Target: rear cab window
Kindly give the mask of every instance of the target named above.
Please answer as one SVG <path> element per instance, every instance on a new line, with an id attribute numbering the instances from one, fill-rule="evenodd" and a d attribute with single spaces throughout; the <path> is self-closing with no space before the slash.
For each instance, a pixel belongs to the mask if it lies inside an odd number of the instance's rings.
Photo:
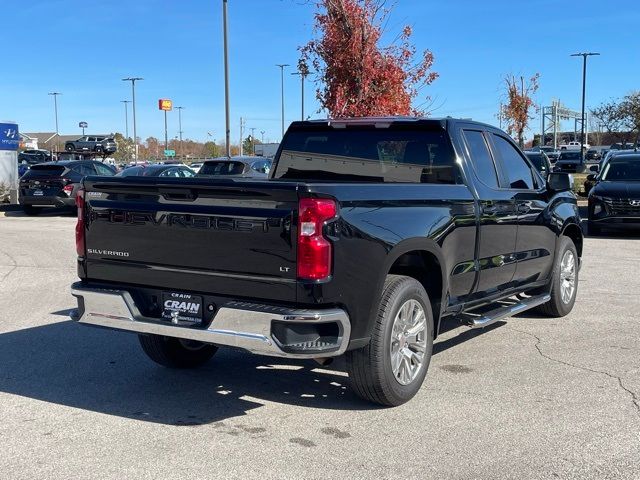
<path id="1" fill-rule="evenodd" d="M 243 162 L 231 161 L 212 161 L 210 162 L 205 162 L 199 171 L 199 175 L 240 175 L 244 173 L 245 165 Z"/>
<path id="2" fill-rule="evenodd" d="M 463 183 L 454 151 L 446 131 L 435 126 L 394 125 L 384 128 L 348 126 L 344 129 L 323 125 L 317 126 L 292 127 L 285 136 L 272 178 L 286 180 L 316 180 L 404 183 L 431 183 L 450 184 Z"/>

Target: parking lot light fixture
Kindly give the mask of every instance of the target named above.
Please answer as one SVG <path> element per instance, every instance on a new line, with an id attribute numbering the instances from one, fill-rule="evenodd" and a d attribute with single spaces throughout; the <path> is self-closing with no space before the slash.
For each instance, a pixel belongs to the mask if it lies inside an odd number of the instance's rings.
<path id="1" fill-rule="evenodd" d="M 136 162 L 138 158 L 137 126 L 136 121 L 136 112 L 135 89 L 135 82 L 138 81 L 145 80 L 140 77 L 128 77 L 121 80 L 124 81 L 130 81 L 132 86 L 132 101 L 133 123 L 134 149 L 134 155 Z"/>
<path id="2" fill-rule="evenodd" d="M 285 116 L 284 107 L 284 68 L 290 66 L 289 64 L 277 64 L 275 65 L 281 69 L 281 130 L 282 138 L 284 135 L 285 127 L 285 123 L 284 114 Z"/>
<path id="3" fill-rule="evenodd" d="M 585 118 L 585 107 L 586 85 L 586 77 L 587 57 L 592 56 L 599 56 L 601 53 L 589 52 L 585 52 L 581 53 L 576 53 L 569 55 L 573 57 L 582 56 L 583 58 L 582 98 L 581 121 L 581 138 L 580 149 L 582 162 L 584 162 L 584 158 L 585 154 L 584 152 Z"/>
<path id="4" fill-rule="evenodd" d="M 121 103 L 123 103 L 125 108 L 125 138 L 127 139 L 129 138 L 128 123 L 128 106 L 127 108 L 128 103 L 132 103 L 131 102 L 130 100 L 121 100 Z"/>

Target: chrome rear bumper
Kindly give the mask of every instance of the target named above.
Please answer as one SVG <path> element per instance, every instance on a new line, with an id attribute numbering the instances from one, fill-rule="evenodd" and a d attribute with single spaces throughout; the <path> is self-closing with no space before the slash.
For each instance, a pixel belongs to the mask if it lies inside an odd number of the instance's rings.
<path id="1" fill-rule="evenodd" d="M 351 328 L 348 316 L 342 309 L 293 309 L 241 302 L 230 302 L 222 306 L 216 313 L 208 328 L 175 325 L 153 318 L 146 317 L 141 314 L 129 292 L 122 290 L 115 290 L 100 288 L 90 288 L 77 283 L 71 286 L 71 294 L 78 299 L 78 312 L 71 316 L 80 323 L 144 334 L 153 334 L 240 348 L 258 354 L 282 357 L 303 358 L 336 357 L 344 353 L 349 342 Z M 273 332 L 273 322 L 278 322 L 283 328 L 323 324 L 335 324 L 337 333 L 334 340 L 317 342 L 304 342 L 292 345 L 285 344 L 277 339 Z"/>

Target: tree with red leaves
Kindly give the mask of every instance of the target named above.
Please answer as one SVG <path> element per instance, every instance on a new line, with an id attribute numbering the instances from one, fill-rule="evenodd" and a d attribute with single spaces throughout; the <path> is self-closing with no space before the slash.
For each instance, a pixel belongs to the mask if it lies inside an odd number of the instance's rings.
<path id="1" fill-rule="evenodd" d="M 538 81 L 540 76 L 537 72 L 527 83 L 521 75 L 518 80 L 513 74 L 507 75 L 504 80 L 506 88 L 507 102 L 502 108 L 502 117 L 506 120 L 507 126 L 507 132 L 511 135 L 516 135 L 520 147 L 524 148 L 524 133 L 532 117 L 529 113 L 533 107 L 537 112 L 538 108 L 531 97 L 538 89 Z"/>
<path id="2" fill-rule="evenodd" d="M 316 0 L 318 11 L 315 16 L 315 30 L 317 37 L 301 48 L 300 71 L 307 70 L 310 63 L 317 74 L 322 86 L 317 91 L 317 97 L 321 105 L 334 118 L 395 115 L 422 115 L 426 113 L 411 105 L 421 88 L 432 83 L 439 75 L 431 70 L 434 60 L 433 54 L 426 49 L 416 61 L 416 49 L 410 42 L 412 31 L 411 26 L 405 26 L 396 41 L 385 47 L 379 45 L 383 31 L 383 24 L 392 10 L 385 7 L 385 0 Z"/>

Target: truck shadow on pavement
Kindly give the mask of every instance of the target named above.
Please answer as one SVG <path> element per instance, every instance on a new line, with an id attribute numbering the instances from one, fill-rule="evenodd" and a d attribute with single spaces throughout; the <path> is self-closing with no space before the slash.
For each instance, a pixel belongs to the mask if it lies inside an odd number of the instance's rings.
<path id="1" fill-rule="evenodd" d="M 364 410 L 377 408 L 355 396 L 350 390 L 342 359 L 327 367 L 321 367 L 313 361 L 299 361 L 257 356 L 229 349 L 221 349 L 205 367 L 194 370 L 171 370 L 156 365 L 143 354 L 135 335 L 82 326 L 70 320 L 41 326 L 0 334 L 0 391 L 11 394 L 75 408 L 144 421 L 177 426 L 191 426 L 209 424 L 240 416 L 269 402 L 306 407 L 345 410 Z M 476 337 L 479 333 L 465 333 L 435 345 L 434 354 L 456 344 Z M 65 310 L 54 314 L 63 315 Z"/>

